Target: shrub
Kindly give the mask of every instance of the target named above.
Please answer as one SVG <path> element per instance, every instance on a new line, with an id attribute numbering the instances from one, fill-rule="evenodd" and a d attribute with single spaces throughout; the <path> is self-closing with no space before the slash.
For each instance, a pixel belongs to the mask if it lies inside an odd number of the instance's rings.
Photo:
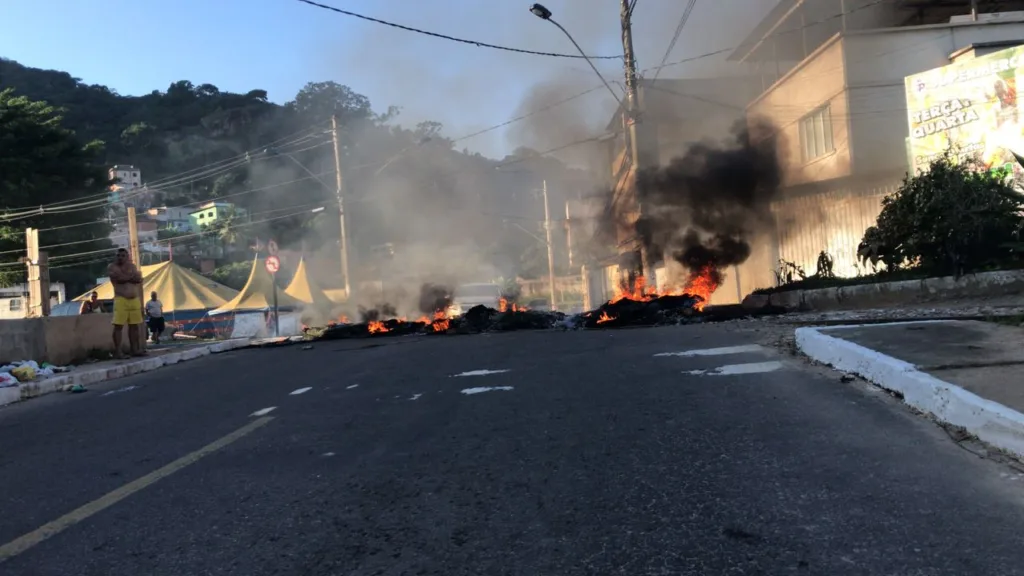
<path id="1" fill-rule="evenodd" d="M 867 229 L 858 248 L 858 259 L 875 267 L 880 264 L 889 272 L 905 267 L 919 267 L 929 273 L 960 275 L 994 266 L 1004 266 L 1019 257 L 1015 246 L 1024 222 L 1021 215 L 1023 197 L 1010 186 L 1005 174 L 979 171 L 972 162 L 958 163 L 951 152 L 931 161 L 929 169 L 914 176 L 906 175 L 898 191 L 882 200 L 882 210 L 875 225 Z"/>

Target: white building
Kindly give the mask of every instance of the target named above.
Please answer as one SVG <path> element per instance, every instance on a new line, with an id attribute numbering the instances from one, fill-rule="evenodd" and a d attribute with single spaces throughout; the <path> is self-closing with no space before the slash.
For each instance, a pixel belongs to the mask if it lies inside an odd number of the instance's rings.
<path id="1" fill-rule="evenodd" d="M 189 207 L 164 207 L 152 207 L 147 210 L 146 215 L 152 220 L 160 223 L 161 228 L 172 229 L 181 232 L 186 232 L 191 231 L 190 215 L 194 209 Z"/>
<path id="2" fill-rule="evenodd" d="M 115 165 L 109 169 L 108 174 L 110 180 L 114 182 L 113 187 L 128 190 L 141 187 L 142 183 L 141 170 L 131 165 Z"/>
<path id="3" fill-rule="evenodd" d="M 19 284 L 6 288 L 0 288 L 0 319 L 25 319 L 28 311 L 29 288 L 27 284 Z M 65 285 L 59 282 L 50 283 L 50 291 L 51 307 L 64 302 L 66 298 Z"/>

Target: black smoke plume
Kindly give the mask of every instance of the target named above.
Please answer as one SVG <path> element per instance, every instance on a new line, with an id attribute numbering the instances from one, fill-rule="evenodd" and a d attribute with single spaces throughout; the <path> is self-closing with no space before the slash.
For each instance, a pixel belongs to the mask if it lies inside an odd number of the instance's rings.
<path id="1" fill-rule="evenodd" d="M 420 311 L 427 314 L 432 314 L 437 312 L 446 310 L 451 304 L 452 300 L 452 289 L 445 286 L 430 283 L 426 283 L 421 286 L 418 306 Z"/>
<path id="2" fill-rule="evenodd" d="M 358 311 L 362 322 L 367 322 L 378 321 L 384 319 L 396 317 L 397 311 L 395 307 L 386 303 L 382 303 L 370 308 L 359 306 Z"/>
<path id="3" fill-rule="evenodd" d="M 770 203 L 777 197 L 782 178 L 774 127 L 766 121 L 742 119 L 735 125 L 729 138 L 719 143 L 694 144 L 684 155 L 674 159 L 666 166 L 641 172 L 638 178 L 639 197 L 642 204 L 642 216 L 637 223 L 637 232 L 651 258 L 670 257 L 694 274 L 711 268 L 721 282 L 721 269 L 743 263 L 751 254 L 750 239 L 771 225 Z"/>

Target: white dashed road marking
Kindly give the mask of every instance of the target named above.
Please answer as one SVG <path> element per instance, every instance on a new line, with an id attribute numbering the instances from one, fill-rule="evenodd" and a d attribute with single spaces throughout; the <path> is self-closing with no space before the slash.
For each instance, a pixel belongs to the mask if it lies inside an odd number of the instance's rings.
<path id="1" fill-rule="evenodd" d="M 121 393 L 126 392 L 133 390 L 137 388 L 134 384 L 129 386 L 109 391 L 103 394 L 102 396 L 108 396 Z"/>
<path id="2" fill-rule="evenodd" d="M 507 369 L 503 369 L 501 370 L 478 370 L 470 371 L 454 375 L 451 377 L 460 377 L 481 376 L 504 373 L 511 371 Z"/>
<path id="3" fill-rule="evenodd" d="M 354 385 L 347 386 L 346 389 L 353 389 L 358 387 L 360 385 L 358 384 L 352 384 Z"/>
<path id="4" fill-rule="evenodd" d="M 783 368 L 783 363 L 776 361 L 742 364 L 728 365 L 708 370 L 695 370 L 684 372 L 684 374 L 697 375 L 719 376 L 732 375 L 741 375 L 763 373 L 776 371 Z"/>
<path id="5" fill-rule="evenodd" d="M 300 388 L 295 390 L 290 393 L 290 395 L 299 395 L 307 392 L 311 390 L 313 388 L 311 387 L 303 387 L 305 388 Z"/>
<path id="6" fill-rule="evenodd" d="M 256 417 L 263 416 L 271 412 L 276 409 L 276 405 L 268 408 L 261 409 L 251 414 L 251 416 Z"/>
<path id="7" fill-rule="evenodd" d="M 763 346 L 755 345 L 743 345 L 739 346 L 725 347 L 693 350 L 678 352 L 671 352 L 654 354 L 655 357 L 668 357 L 672 356 L 681 357 L 712 356 L 736 354 L 760 352 L 764 350 Z"/>
<path id="8" fill-rule="evenodd" d="M 492 391 L 509 391 L 513 390 L 513 386 L 502 386 L 498 387 L 479 387 L 464 389 L 460 393 L 468 395 L 477 394 Z"/>
<path id="9" fill-rule="evenodd" d="M 419 399 L 422 395 L 421 393 L 416 393 L 418 394 L 413 394 L 412 397 L 408 400 L 415 400 Z"/>

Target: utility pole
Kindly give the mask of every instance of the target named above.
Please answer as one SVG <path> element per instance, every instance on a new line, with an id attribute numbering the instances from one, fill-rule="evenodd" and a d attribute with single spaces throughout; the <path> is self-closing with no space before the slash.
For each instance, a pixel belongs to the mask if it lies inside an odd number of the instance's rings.
<path id="1" fill-rule="evenodd" d="M 550 306 L 552 311 L 558 310 L 555 299 L 555 285 L 554 262 L 552 236 L 552 226 L 550 220 L 550 216 L 547 183 L 544 179 L 542 186 L 544 205 L 546 241 L 547 247 L 548 271 L 550 287 Z"/>
<path id="2" fill-rule="evenodd" d="M 640 121 L 640 108 L 636 61 L 632 37 L 630 0 L 620 0 L 620 14 L 625 73 L 627 126 L 631 151 L 632 170 L 630 181 L 636 200 L 637 216 L 642 218 L 643 208 L 638 187 L 638 176 L 640 168 L 640 147 L 637 135 L 637 126 Z M 650 287 L 655 282 L 655 275 L 651 265 L 651 256 L 648 252 L 640 239 L 641 272 Z"/>
<path id="3" fill-rule="evenodd" d="M 566 201 L 565 206 L 565 215 L 566 219 L 565 224 L 568 259 L 568 264 L 571 270 L 573 266 L 573 253 L 571 229 L 571 223 L 572 223 L 570 211 L 570 205 L 569 201 Z"/>
<path id="4" fill-rule="evenodd" d="M 127 220 L 129 239 L 129 249 L 131 260 L 139 270 L 141 276 L 141 255 L 139 242 L 136 209 L 133 205 L 127 208 Z M 139 332 L 138 338 L 140 350 L 146 349 L 146 326 L 144 322 L 136 327 Z M 145 303 L 144 288 L 143 282 L 138 285 L 138 297 L 141 305 Z M 129 325 L 128 330 L 133 329 Z"/>
<path id="5" fill-rule="evenodd" d="M 27 258 L 22 258 L 22 262 L 26 264 L 29 293 L 27 309 L 27 317 L 45 317 L 50 315 L 50 288 L 47 253 L 39 251 L 38 230 L 31 228 L 25 230 L 26 240 Z"/>
<path id="6" fill-rule="evenodd" d="M 344 287 L 346 299 L 350 299 L 350 283 L 346 225 L 343 198 L 343 180 L 340 156 L 340 149 L 337 125 L 337 116 L 332 114 L 332 137 L 335 169 L 336 187 L 336 194 L 339 212 L 339 223 L 340 229 L 339 234 L 340 260 L 341 272 L 344 279 Z"/>

